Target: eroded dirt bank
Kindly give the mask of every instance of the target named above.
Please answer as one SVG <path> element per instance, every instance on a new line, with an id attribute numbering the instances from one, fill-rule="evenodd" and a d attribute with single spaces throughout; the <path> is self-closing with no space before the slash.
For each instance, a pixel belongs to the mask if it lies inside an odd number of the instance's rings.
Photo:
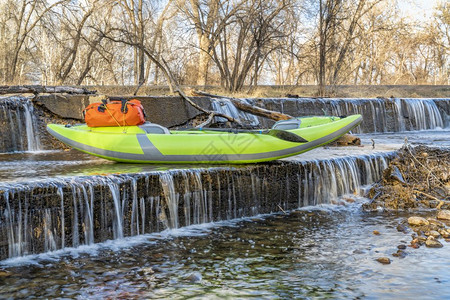
<path id="1" fill-rule="evenodd" d="M 423 146 L 412 147 L 406 144 L 399 152 L 398 157 L 391 161 L 388 168 L 384 171 L 382 179 L 370 189 L 366 196 L 372 201 L 362 206 L 365 211 L 385 211 L 406 213 L 406 217 L 402 217 L 396 229 L 412 236 L 409 245 L 400 244 L 397 251 L 391 256 L 403 258 L 407 253 L 407 247 L 418 248 L 424 245 L 430 248 L 440 248 L 450 242 L 450 148 L 434 148 Z M 387 257 L 378 257 L 378 262 L 388 265 L 392 260 Z M 373 233 L 377 235 L 381 233 L 377 231 Z"/>
<path id="2" fill-rule="evenodd" d="M 450 208 L 450 149 L 434 148 L 423 146 L 404 146 L 399 152 L 398 157 L 391 162 L 388 168 L 384 171 L 382 180 L 371 188 L 367 196 L 373 201 L 363 206 L 367 210 L 374 210 L 382 208 L 392 210 L 399 210 L 423 208 L 431 208 L 446 209 Z"/>

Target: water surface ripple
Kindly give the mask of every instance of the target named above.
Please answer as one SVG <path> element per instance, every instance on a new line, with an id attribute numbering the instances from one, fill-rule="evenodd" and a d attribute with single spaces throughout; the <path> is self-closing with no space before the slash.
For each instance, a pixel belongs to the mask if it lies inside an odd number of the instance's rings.
<path id="1" fill-rule="evenodd" d="M 408 243 L 411 239 L 409 234 L 400 233 L 395 228 L 405 216 L 394 214 L 368 213 L 362 212 L 358 203 L 345 206 L 310 207 L 285 215 L 279 214 L 181 229 L 166 233 L 135 237 L 140 240 L 134 244 L 130 238 L 122 248 L 107 246 L 82 249 L 57 255 L 43 255 L 30 258 L 26 263 L 21 258 L 4 261 L 2 266 L 8 271 L 8 276 L 0 276 L 0 298 L 44 297 L 79 298 L 145 298 L 168 299 L 202 298 L 206 299 L 239 298 L 291 299 L 296 298 L 321 299 L 325 298 L 409 299 L 420 295 L 420 299 L 445 299 L 450 291 L 450 252 L 446 243 L 443 249 L 407 248 L 407 256 L 403 259 L 392 257 L 399 244 Z M 382 265 L 374 260 L 381 256 L 389 256 L 392 260 L 391 265 Z M 373 230 L 381 231 L 381 235 L 374 235 Z"/>

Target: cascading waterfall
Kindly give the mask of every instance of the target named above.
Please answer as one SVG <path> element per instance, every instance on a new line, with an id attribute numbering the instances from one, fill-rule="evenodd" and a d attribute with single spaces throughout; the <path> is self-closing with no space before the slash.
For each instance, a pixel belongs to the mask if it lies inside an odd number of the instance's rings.
<path id="1" fill-rule="evenodd" d="M 160 181 L 163 191 L 169 213 L 169 217 L 164 217 L 167 221 L 167 227 L 172 228 L 179 228 L 178 214 L 179 200 L 179 193 L 176 192 L 173 180 L 173 176 L 169 173 L 161 173 L 159 176 Z"/>
<path id="2" fill-rule="evenodd" d="M 123 210 L 121 209 L 120 194 L 120 189 L 118 183 L 113 181 L 109 181 L 107 184 L 110 190 L 113 201 L 114 208 L 112 214 L 114 215 L 112 224 L 113 234 L 114 239 L 122 238 L 124 237 L 123 230 Z"/>
<path id="3" fill-rule="evenodd" d="M 258 214 L 294 209 L 304 206 L 327 203 L 345 194 L 357 194 L 361 186 L 379 179 L 382 171 L 394 153 L 303 162 L 287 161 L 233 168 L 218 167 L 214 168 L 161 171 L 145 173 L 101 176 L 84 176 L 53 179 L 24 183 L 0 183 L 0 259 L 55 250 L 67 247 L 76 247 L 106 240 L 160 231 L 166 229 L 250 216 Z"/>
<path id="4" fill-rule="evenodd" d="M 395 99 L 395 104 L 397 108 L 399 119 L 399 131 L 404 131 L 407 126 L 401 119 L 406 118 L 410 123 L 408 127 L 417 130 L 422 130 L 438 128 L 444 128 L 444 119 L 439 110 L 433 101 L 428 99 L 408 99 L 407 102 L 403 100 L 399 99 Z M 406 112 L 403 107 L 404 106 L 406 107 Z"/>
<path id="5" fill-rule="evenodd" d="M 434 99 L 372 99 L 368 100 L 356 99 L 333 99 L 327 100 L 323 99 L 322 101 L 330 104 L 331 110 L 330 115 L 342 115 L 359 114 L 363 115 L 363 119 L 367 119 L 374 126 L 370 130 L 366 131 L 363 126 L 356 128 L 355 132 L 387 132 L 411 130 L 422 130 L 440 128 L 444 127 L 443 117 L 439 111 Z"/>
<path id="6" fill-rule="evenodd" d="M 449 114 L 448 107 L 448 99 L 419 99 L 409 98 L 405 99 L 395 98 L 383 99 L 385 98 L 369 99 L 349 99 L 303 98 L 301 99 L 263 99 L 253 100 L 251 104 L 262 106 L 268 109 L 279 111 L 295 116 L 320 115 L 325 115 L 341 116 L 355 114 L 361 114 L 363 117 L 363 123 L 353 131 L 358 133 L 390 132 L 433 129 L 442 128 L 449 125 L 446 121 L 446 115 Z M 440 110 L 439 103 L 447 104 L 441 106 Z"/>
<path id="7" fill-rule="evenodd" d="M 36 151 L 41 150 L 41 146 L 38 133 L 37 132 L 37 119 L 34 112 L 34 108 L 30 100 L 24 97 L 9 97 L 0 99 L 0 125 L 0 152 L 29 151 Z"/>
<path id="8" fill-rule="evenodd" d="M 238 120 L 243 124 L 251 126 L 257 126 L 260 124 L 257 116 L 242 111 L 236 108 L 232 102 L 228 99 L 224 98 L 220 99 L 216 99 L 212 98 L 211 103 L 214 111 L 224 114 L 228 115 Z M 228 121 L 224 118 L 220 117 L 215 117 L 216 122 L 223 122 L 221 123 Z M 248 100 L 244 99 L 241 100 L 246 101 L 248 104 Z"/>

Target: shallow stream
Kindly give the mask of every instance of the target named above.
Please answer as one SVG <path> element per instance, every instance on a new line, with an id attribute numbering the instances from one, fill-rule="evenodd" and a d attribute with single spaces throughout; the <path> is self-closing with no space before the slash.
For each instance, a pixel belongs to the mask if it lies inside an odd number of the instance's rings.
<path id="1" fill-rule="evenodd" d="M 410 234 L 398 232 L 395 227 L 405 218 L 400 214 L 362 213 L 359 202 L 340 206 L 307 207 L 290 213 L 256 217 L 213 224 L 206 224 L 154 234 L 114 241 L 82 248 L 6 260 L 1 263 L 7 272 L 0 273 L 0 298 L 42 298 L 53 297 L 85 299 L 90 298 L 136 298 L 178 299 L 195 298 L 209 299 L 240 298 L 290 299 L 297 298 L 322 299 L 410 299 L 418 296 L 422 299 L 445 299 L 450 291 L 450 252 L 447 244 L 442 249 L 406 248 L 406 258 L 395 258 L 390 255 L 396 252 L 398 245 L 408 244 L 411 239 Z M 382 256 L 392 257 L 391 265 L 383 265 L 374 260 Z M 377 230 L 382 234 L 374 235 L 373 230 Z"/>
<path id="2" fill-rule="evenodd" d="M 444 242 L 444 249 L 406 248 L 406 258 L 393 257 L 398 245 L 408 245 L 411 240 L 410 233 L 397 232 L 396 227 L 407 215 L 363 212 L 360 206 L 366 199 L 344 196 L 338 205 L 307 207 L 295 211 L 193 226 L 88 245 L 0 261 L 0 298 L 75 298 L 138 299 L 149 298 L 172 299 L 198 298 L 205 299 L 241 298 L 290 299 L 296 298 L 323 299 L 408 299 L 418 297 L 422 299 L 446 299 L 450 292 L 450 245 Z M 192 166 L 166 166 L 115 164 L 73 151 L 42 151 L 44 152 L 0 154 L 0 186 L 67 176 L 95 175 L 159 171 L 176 168 L 192 168 Z M 308 161 L 339 157 L 355 156 L 397 150 L 404 142 L 405 135 L 410 143 L 450 147 L 450 130 L 440 130 L 385 134 L 362 134 L 363 147 L 336 148 L 332 147 L 321 148 L 287 160 Z M 382 256 L 391 257 L 391 265 L 382 265 L 375 260 Z M 380 231 L 381 235 L 374 235 L 374 230 Z M 372 140 L 376 142 L 372 150 Z"/>

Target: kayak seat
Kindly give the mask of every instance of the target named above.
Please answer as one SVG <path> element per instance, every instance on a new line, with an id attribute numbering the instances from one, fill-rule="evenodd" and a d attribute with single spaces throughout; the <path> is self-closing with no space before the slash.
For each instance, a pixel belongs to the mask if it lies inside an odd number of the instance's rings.
<path id="1" fill-rule="evenodd" d="M 272 127 L 272 129 L 285 130 L 289 130 L 296 129 L 300 128 L 301 120 L 296 118 L 295 118 L 294 119 L 284 120 L 276 122 Z"/>
<path id="2" fill-rule="evenodd" d="M 165 127 L 161 126 L 161 125 L 149 122 L 145 122 L 144 124 L 138 126 L 142 129 L 148 134 L 170 134 L 170 131 Z"/>

